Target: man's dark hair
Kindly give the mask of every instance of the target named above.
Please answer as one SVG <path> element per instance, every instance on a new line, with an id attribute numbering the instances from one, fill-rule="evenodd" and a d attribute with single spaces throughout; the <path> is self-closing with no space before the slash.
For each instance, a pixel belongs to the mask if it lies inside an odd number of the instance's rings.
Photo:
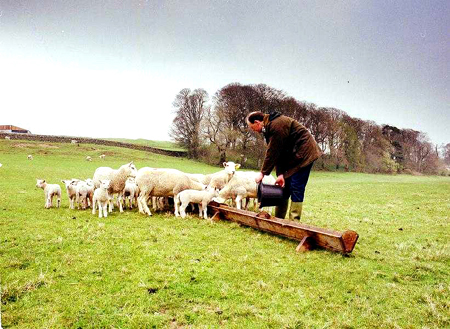
<path id="1" fill-rule="evenodd" d="M 247 122 L 251 123 L 252 124 L 256 121 L 254 120 L 263 121 L 264 115 L 264 113 L 258 111 L 250 113 L 247 117 Z"/>

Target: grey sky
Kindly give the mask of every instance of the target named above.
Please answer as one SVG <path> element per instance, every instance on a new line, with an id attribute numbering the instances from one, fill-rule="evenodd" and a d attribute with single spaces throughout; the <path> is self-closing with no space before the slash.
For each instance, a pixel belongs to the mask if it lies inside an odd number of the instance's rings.
<path id="1" fill-rule="evenodd" d="M 13 124 L 29 129 L 34 133 L 100 137 L 124 137 L 169 140 L 168 131 L 174 115 L 172 105 L 175 95 L 183 88 L 204 88 L 211 96 L 220 88 L 232 82 L 247 84 L 264 83 L 300 100 L 341 109 L 354 117 L 426 132 L 434 143 L 450 143 L 450 1 L 206 1 L 148 1 L 0 0 L 0 78 L 1 124 Z"/>

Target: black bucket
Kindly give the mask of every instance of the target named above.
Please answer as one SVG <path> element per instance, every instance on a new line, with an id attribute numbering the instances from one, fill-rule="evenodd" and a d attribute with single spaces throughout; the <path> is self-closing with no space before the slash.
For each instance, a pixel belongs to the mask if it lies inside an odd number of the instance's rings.
<path id="1" fill-rule="evenodd" d="M 273 206 L 277 206 L 283 199 L 283 190 L 282 186 L 259 183 L 258 186 L 257 196 L 260 208 Z"/>

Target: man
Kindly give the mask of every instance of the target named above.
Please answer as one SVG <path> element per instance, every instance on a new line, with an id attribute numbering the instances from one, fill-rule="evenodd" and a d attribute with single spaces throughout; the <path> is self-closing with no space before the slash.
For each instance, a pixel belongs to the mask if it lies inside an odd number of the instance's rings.
<path id="1" fill-rule="evenodd" d="M 264 175 L 269 175 L 275 166 L 277 178 L 276 184 L 284 187 L 284 198 L 282 203 L 276 207 L 275 216 L 284 219 L 286 215 L 289 203 L 289 197 L 291 197 L 291 205 L 289 215 L 290 220 L 296 219 L 300 221 L 304 197 L 305 189 L 313 163 L 321 154 L 320 149 L 308 129 L 297 121 L 276 111 L 274 111 L 269 114 L 265 114 L 261 112 L 253 112 L 248 115 L 246 119 L 248 127 L 255 132 L 263 133 L 268 147 L 262 167 L 261 171 L 255 181 L 258 183 L 263 179 Z"/>

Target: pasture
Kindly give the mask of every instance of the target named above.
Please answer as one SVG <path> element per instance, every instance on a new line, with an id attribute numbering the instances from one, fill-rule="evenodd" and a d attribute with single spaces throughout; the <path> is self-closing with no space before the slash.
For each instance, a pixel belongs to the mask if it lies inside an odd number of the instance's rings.
<path id="1" fill-rule="evenodd" d="M 114 147 L 0 140 L 0 247 L 1 315 L 3 328 L 346 328 L 442 328 L 450 326 L 450 177 L 393 176 L 346 173 L 313 172 L 307 189 L 302 223 L 343 231 L 349 229 L 357 231 L 360 237 L 352 254 L 347 256 L 323 250 L 299 254 L 295 252 L 296 242 L 227 222 L 210 223 L 194 215 L 181 220 L 168 213 L 156 213 L 151 217 L 140 215 L 135 208 L 120 214 L 117 209 L 106 218 L 99 219 L 88 210 L 70 210 L 62 179 L 91 177 L 98 166 L 109 166 L 114 168 L 133 160 L 138 169 L 144 166 L 176 168 L 188 172 L 211 173 L 222 169 L 187 160 Z M 58 183 L 63 190 L 62 208 L 44 209 L 44 192 L 35 188 L 36 178 L 44 178 L 51 183 Z M 93 162 L 84 161 L 87 155 L 92 156 Z M 27 154 L 33 154 L 34 160 L 27 160 Z M 100 154 L 106 154 L 105 160 L 98 159 Z"/>

